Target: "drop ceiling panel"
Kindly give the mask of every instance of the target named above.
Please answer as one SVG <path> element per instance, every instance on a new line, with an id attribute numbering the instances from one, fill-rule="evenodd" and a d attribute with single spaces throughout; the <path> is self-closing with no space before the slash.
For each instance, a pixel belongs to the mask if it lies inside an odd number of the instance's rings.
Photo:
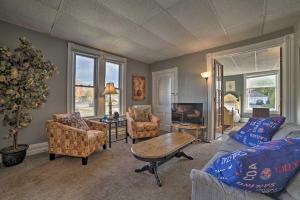
<path id="1" fill-rule="evenodd" d="M 45 32 L 61 38 L 126 56 L 146 62 L 152 62 L 166 59 L 202 50 L 220 46 L 233 42 L 239 41 L 258 36 L 264 33 L 270 33 L 285 28 L 291 27 L 300 16 L 300 0 L 174 0 L 51 0 L 0 0 L 0 20 L 4 21 L 41 32 Z M 265 15 L 265 24 L 262 23 Z M 261 65 L 266 68 L 266 63 Z M 54 29 L 50 33 L 52 25 Z M 268 3 L 265 8 L 264 2 Z"/>
<path id="2" fill-rule="evenodd" d="M 240 69 L 236 66 L 236 63 L 234 63 L 232 57 L 219 57 L 221 58 L 217 58 L 217 61 L 221 63 L 224 67 L 224 76 L 226 76 L 242 73 Z"/>
<path id="3" fill-rule="evenodd" d="M 178 45 L 192 40 L 196 38 L 195 37 L 185 29 L 183 27 L 178 21 L 167 13 L 165 12 L 161 12 L 161 13 L 157 15 L 143 25 L 147 30 L 155 34 L 165 40 L 174 45 Z"/>
<path id="4" fill-rule="evenodd" d="M 136 59 L 139 60 L 143 57 L 148 61 L 146 62 L 154 62 L 155 60 L 155 56 L 152 56 L 156 53 L 155 52 L 142 46 L 138 44 L 127 40 L 123 38 L 118 39 L 115 44 L 118 48 L 117 53 L 121 55 L 128 55 L 128 57 L 131 57 Z"/>
<path id="5" fill-rule="evenodd" d="M 61 0 L 36 0 L 41 3 L 42 3 L 42 4 L 47 6 L 53 9 L 57 10 L 59 7 Z"/>
<path id="6" fill-rule="evenodd" d="M 159 51 L 160 57 L 157 58 L 162 58 L 164 57 L 168 59 L 169 58 L 180 56 L 185 54 L 186 53 L 182 50 L 176 47 L 172 47 L 172 48 L 163 49 Z"/>
<path id="7" fill-rule="evenodd" d="M 53 29 L 52 34 L 54 36 L 72 41 L 79 43 L 108 51 L 113 51 L 118 48 L 115 45 L 117 39 L 119 39 L 119 38 L 106 32 L 101 29 L 98 29 L 82 22 L 73 17 L 72 16 L 65 13 L 63 13 L 57 17 L 57 21 Z"/>
<path id="8" fill-rule="evenodd" d="M 279 70 L 280 68 L 280 47 L 275 47 L 267 49 L 257 51 L 256 56 L 257 60 L 257 66 L 258 70 L 265 70 L 263 71 L 270 70 Z"/>
<path id="9" fill-rule="evenodd" d="M 221 35 L 213 35 L 216 33 L 213 33 L 212 36 L 204 38 L 199 38 L 202 42 L 203 43 L 203 47 L 204 49 L 208 49 L 216 47 L 219 47 L 227 44 L 230 43 L 229 39 L 225 35 L 219 34 Z"/>
<path id="10" fill-rule="evenodd" d="M 162 11 L 162 8 L 153 0 L 111 0 L 104 2 L 105 7 L 106 6 L 114 12 L 129 19 L 137 24 L 141 25 L 157 14 Z"/>
<path id="11" fill-rule="evenodd" d="M 50 31 L 56 15 L 56 10 L 39 2 L 32 0 L 25 1 L 13 0 L 1 0 L 0 13 L 0 19 L 7 22 L 38 31 L 43 32 L 49 33 Z"/>
<path id="12" fill-rule="evenodd" d="M 273 1 L 268 1 L 267 10 L 267 15 L 280 14 L 280 15 L 284 13 L 294 13 L 299 11 L 300 5 L 300 1 L 298 0 L 271 0 Z"/>
<path id="13" fill-rule="evenodd" d="M 295 14 L 289 15 L 291 14 L 283 14 L 285 15 L 280 14 L 268 15 L 267 14 L 264 27 L 263 32 L 265 34 L 273 32 L 286 28 L 293 26 L 299 18 L 300 16 L 300 12 Z"/>
<path id="14" fill-rule="evenodd" d="M 257 67 L 255 61 L 255 52 L 248 52 L 250 53 L 245 53 L 238 55 L 236 55 L 232 56 L 233 60 L 233 62 L 235 62 L 239 69 L 244 73 L 250 73 L 254 71 L 257 71 Z"/>
<path id="15" fill-rule="evenodd" d="M 254 20 L 258 20 L 259 22 L 262 18 L 264 13 L 264 1 L 262 0 L 225 0 L 227 1 L 221 0 L 212 0 L 214 6 L 225 28 L 230 28 L 254 21 Z"/>
<path id="16" fill-rule="evenodd" d="M 93 0 L 88 1 L 74 0 L 65 0 L 65 2 L 62 11 L 69 14 L 75 18 L 91 26 L 99 28 L 104 30 L 114 35 L 119 36 L 125 35 L 130 33 L 130 31 L 135 29 L 139 26 L 125 18 L 120 16 L 107 8 L 105 6 L 101 6 L 97 1 Z"/>
<path id="17" fill-rule="evenodd" d="M 161 39 L 161 38 L 145 29 L 144 28 L 139 26 L 135 29 L 131 30 L 131 32 L 130 33 L 125 35 L 126 37 L 135 42 L 146 47 L 154 50 L 158 50 L 172 47 L 174 45 L 172 45 L 166 41 Z"/>
<path id="18" fill-rule="evenodd" d="M 226 76 L 231 75 L 243 74 L 268 71 L 277 70 L 281 69 L 280 68 L 280 47 L 271 47 L 273 48 L 264 49 L 256 51 L 249 52 L 236 55 L 229 55 L 218 58 L 217 59 L 218 61 L 224 65 L 224 73 Z"/>
<path id="19" fill-rule="evenodd" d="M 185 0 L 168 9 L 169 13 L 178 20 L 178 22 L 184 26 L 187 30 L 197 37 L 202 38 L 208 37 L 212 34 L 216 33 L 225 35 L 225 34 L 216 17 L 208 4 L 207 0 Z"/>
<path id="20" fill-rule="evenodd" d="M 262 25 L 262 20 L 258 21 L 254 21 L 247 24 L 245 24 L 226 29 L 226 31 L 231 42 L 241 41 L 244 40 L 256 37 L 258 37 L 260 34 L 261 29 Z"/>
<path id="21" fill-rule="evenodd" d="M 185 1 L 183 0 L 155 0 L 159 5 L 166 9 L 171 7 L 175 5 L 179 2 L 181 1 Z"/>

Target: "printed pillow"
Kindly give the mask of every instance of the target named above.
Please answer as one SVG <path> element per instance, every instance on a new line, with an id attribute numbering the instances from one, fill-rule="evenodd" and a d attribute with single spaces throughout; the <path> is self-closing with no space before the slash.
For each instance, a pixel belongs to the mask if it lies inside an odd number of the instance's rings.
<path id="1" fill-rule="evenodd" d="M 89 126 L 87 124 L 84 120 L 83 117 L 82 119 L 79 112 L 75 112 L 75 113 L 70 114 L 65 117 L 61 118 L 60 121 L 62 124 L 70 126 L 76 128 L 81 129 L 86 131 L 90 130 Z"/>
<path id="2" fill-rule="evenodd" d="M 133 111 L 134 111 L 135 121 L 140 122 L 149 122 L 149 118 L 150 110 L 147 108 L 134 108 Z"/>
<path id="3" fill-rule="evenodd" d="M 276 140 L 258 145 L 254 147 L 243 150 L 236 151 L 222 156 L 214 161 L 212 165 L 205 171 L 214 176 L 219 180 L 226 184 L 249 192 L 270 193 L 275 193 L 284 189 L 289 181 L 296 173 L 300 167 L 300 138 L 288 138 L 286 139 Z"/>
<path id="4" fill-rule="evenodd" d="M 251 147 L 255 146 L 264 142 L 267 142 L 271 140 L 273 136 L 283 123 L 284 123 L 285 119 L 284 117 L 273 117 L 269 118 L 250 118 L 246 125 L 240 129 L 237 133 L 232 136 L 234 139 L 250 147 Z"/>

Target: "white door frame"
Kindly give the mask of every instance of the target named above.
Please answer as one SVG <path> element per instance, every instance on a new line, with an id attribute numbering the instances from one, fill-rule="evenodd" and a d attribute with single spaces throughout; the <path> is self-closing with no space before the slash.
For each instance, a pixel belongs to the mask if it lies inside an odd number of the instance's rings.
<path id="1" fill-rule="evenodd" d="M 207 140 L 213 140 L 214 128 L 214 122 L 213 124 L 214 116 L 214 105 L 213 101 L 214 97 L 214 83 L 213 76 L 214 78 L 213 65 L 214 59 L 226 55 L 231 54 L 231 55 L 243 53 L 251 51 L 254 49 L 263 49 L 278 46 L 282 46 L 282 87 L 283 88 L 282 95 L 282 115 L 286 117 L 286 122 L 295 122 L 295 101 L 294 97 L 295 93 L 294 80 L 295 69 L 294 60 L 294 34 L 289 34 L 282 37 L 258 43 L 245 46 L 222 51 L 206 54 L 207 62 L 207 70 L 210 74 L 208 81 L 208 132 L 209 134 Z"/>
<path id="2" fill-rule="evenodd" d="M 171 99 L 172 103 L 174 103 L 178 102 L 178 73 L 178 69 L 177 67 L 173 67 L 165 70 L 161 70 L 153 72 L 152 73 L 152 107 L 154 112 L 154 104 L 156 95 L 155 86 L 155 76 L 159 75 L 157 74 L 170 73 L 174 73 L 175 75 L 174 85 L 174 89 Z"/>

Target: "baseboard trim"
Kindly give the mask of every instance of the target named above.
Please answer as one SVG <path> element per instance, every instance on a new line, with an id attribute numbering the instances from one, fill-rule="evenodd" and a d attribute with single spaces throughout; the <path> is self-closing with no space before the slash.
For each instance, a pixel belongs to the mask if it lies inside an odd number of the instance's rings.
<path id="1" fill-rule="evenodd" d="M 48 142 L 44 142 L 42 143 L 38 143 L 29 145 L 29 148 L 27 152 L 27 155 L 33 155 L 45 152 L 49 151 L 48 150 Z"/>
<path id="2" fill-rule="evenodd" d="M 49 151 L 48 150 L 48 142 L 44 142 L 42 143 L 38 143 L 29 145 L 29 147 L 27 151 L 27 156 L 29 156 L 45 152 Z M 2 163 L 2 157 L 0 154 L 0 163 Z"/>

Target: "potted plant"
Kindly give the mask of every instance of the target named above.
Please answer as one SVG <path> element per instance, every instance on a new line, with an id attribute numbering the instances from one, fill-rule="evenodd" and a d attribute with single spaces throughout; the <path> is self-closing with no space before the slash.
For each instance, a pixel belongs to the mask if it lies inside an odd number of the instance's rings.
<path id="1" fill-rule="evenodd" d="M 9 135 L 5 138 L 12 138 L 12 145 L 4 148 L 0 150 L 2 157 L 2 161 L 5 166 L 11 166 L 16 165 L 22 162 L 26 156 L 26 152 L 28 148 L 28 144 L 18 144 L 18 134 L 20 130 L 26 127 L 31 123 L 32 119 L 31 110 L 40 108 L 46 101 L 47 97 L 49 94 L 49 89 L 47 85 L 47 80 L 53 76 L 56 70 L 56 66 L 49 61 L 45 61 L 44 57 L 41 51 L 33 47 L 31 43 L 24 38 L 19 38 L 19 46 L 13 51 L 6 47 L 0 47 L 0 116 L 4 126 L 9 125 Z"/>

